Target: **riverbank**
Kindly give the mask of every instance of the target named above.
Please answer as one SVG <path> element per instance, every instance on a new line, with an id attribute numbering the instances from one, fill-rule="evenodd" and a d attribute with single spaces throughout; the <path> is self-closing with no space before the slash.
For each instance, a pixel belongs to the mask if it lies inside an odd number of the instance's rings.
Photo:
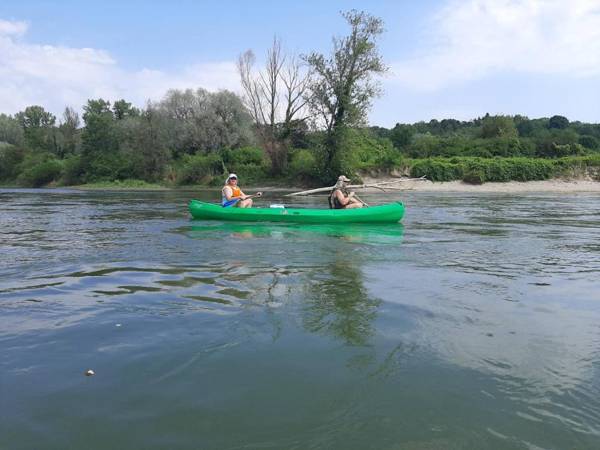
<path id="1" fill-rule="evenodd" d="M 600 192 L 600 182 L 588 180 L 557 179 L 522 182 L 513 181 L 507 182 L 489 182 L 479 185 L 471 184 L 460 181 L 434 182 L 428 180 L 420 181 L 410 181 L 399 184 L 401 188 L 399 191 L 408 190 L 430 192 L 461 192 L 484 193 L 554 192 L 558 193 L 581 192 Z M 94 183 L 80 185 L 66 186 L 49 185 L 45 188 L 62 188 L 82 190 L 149 191 L 159 191 L 182 190 L 188 191 L 201 190 L 210 190 L 219 191 L 220 187 L 202 185 L 172 186 L 151 183 L 139 182 L 135 180 L 125 180 L 125 181 Z M 245 191 L 251 193 L 257 191 L 284 192 L 303 190 L 307 187 L 283 186 L 280 183 L 273 185 L 266 183 L 261 185 L 251 186 L 244 186 Z M 373 178 L 367 177 L 363 179 L 364 183 L 369 184 L 393 181 L 397 179 L 392 177 L 381 177 Z M 1 187 L 12 189 L 20 187 L 12 185 Z M 369 189 L 372 193 L 382 192 L 376 189 Z"/>
<path id="2" fill-rule="evenodd" d="M 514 181 L 506 182 L 489 182 L 478 185 L 466 183 L 462 181 L 432 182 L 428 180 L 420 181 L 414 181 L 402 183 L 402 190 L 426 191 L 435 192 L 454 192 L 493 193 L 546 192 L 564 193 L 575 192 L 600 192 L 600 182 L 588 180 L 552 179 L 548 180 L 521 182 Z M 368 178 L 363 181 L 368 184 L 389 181 L 393 181 L 395 178 Z"/>

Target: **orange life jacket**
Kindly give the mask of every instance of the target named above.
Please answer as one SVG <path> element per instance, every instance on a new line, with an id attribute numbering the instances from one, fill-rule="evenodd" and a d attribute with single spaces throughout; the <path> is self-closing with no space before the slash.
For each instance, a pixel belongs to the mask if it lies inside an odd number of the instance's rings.
<path id="1" fill-rule="evenodd" d="M 225 185 L 222 191 L 222 206 L 231 206 L 235 204 L 237 202 L 233 199 L 239 198 L 241 195 L 241 189 L 238 187 L 231 186 L 229 185 Z M 227 200 L 225 193 L 225 187 L 227 187 L 231 188 L 232 192 L 232 200 Z"/>

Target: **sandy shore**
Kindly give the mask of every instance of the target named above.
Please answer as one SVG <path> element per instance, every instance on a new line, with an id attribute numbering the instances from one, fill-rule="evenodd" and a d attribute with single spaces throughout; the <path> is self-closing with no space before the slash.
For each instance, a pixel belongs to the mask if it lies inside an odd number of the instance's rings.
<path id="1" fill-rule="evenodd" d="M 579 192 L 596 192 L 600 193 L 600 182 L 587 180 L 570 180 L 554 179 L 552 180 L 521 182 L 514 181 L 501 183 L 493 182 L 485 183 L 481 185 L 474 185 L 465 183 L 461 181 L 440 182 L 422 181 L 409 182 L 401 183 L 403 190 L 438 192 L 493 192 L 508 193 L 531 192 L 556 192 L 560 193 Z M 376 179 L 364 179 L 365 183 L 375 183 L 385 181 L 391 181 L 395 178 L 383 179 L 380 178 Z"/>

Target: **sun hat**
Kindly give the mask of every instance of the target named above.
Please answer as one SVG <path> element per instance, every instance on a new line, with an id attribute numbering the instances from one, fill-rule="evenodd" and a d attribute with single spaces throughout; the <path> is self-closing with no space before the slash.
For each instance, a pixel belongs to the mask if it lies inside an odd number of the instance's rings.
<path id="1" fill-rule="evenodd" d="M 226 180 L 226 184 L 231 178 L 236 178 L 236 179 L 238 178 L 236 174 L 234 173 L 230 173 Z"/>
<path id="2" fill-rule="evenodd" d="M 340 175 L 338 178 L 338 181 L 346 182 L 350 182 L 351 180 L 344 175 Z"/>

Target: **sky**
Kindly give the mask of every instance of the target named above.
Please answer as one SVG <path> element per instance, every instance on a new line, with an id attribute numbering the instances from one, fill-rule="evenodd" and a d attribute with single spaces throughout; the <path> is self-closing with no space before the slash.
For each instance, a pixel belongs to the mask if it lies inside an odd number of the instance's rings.
<path id="1" fill-rule="evenodd" d="M 88 98 L 125 99 L 141 107 L 149 100 L 159 100 L 169 88 L 193 88 L 241 90 L 235 64 L 238 54 L 252 48 L 260 63 L 275 34 L 280 38 L 287 53 L 301 54 L 316 51 L 327 53 L 331 48 L 332 37 L 345 35 L 349 29 L 339 12 L 351 9 L 364 10 L 384 20 L 386 30 L 379 40 L 379 49 L 389 70 L 381 79 L 383 95 L 374 101 L 369 117 L 370 124 L 391 127 L 395 124 L 449 118 L 468 120 L 488 113 L 547 117 L 557 114 L 585 122 L 600 122 L 600 0 L 470 0 L 378 1 L 328 0 L 178 1 L 104 0 L 95 2 L 34 0 L 0 1 L 0 113 L 13 114 L 36 103 L 60 116 L 66 105 L 80 110 Z"/>

